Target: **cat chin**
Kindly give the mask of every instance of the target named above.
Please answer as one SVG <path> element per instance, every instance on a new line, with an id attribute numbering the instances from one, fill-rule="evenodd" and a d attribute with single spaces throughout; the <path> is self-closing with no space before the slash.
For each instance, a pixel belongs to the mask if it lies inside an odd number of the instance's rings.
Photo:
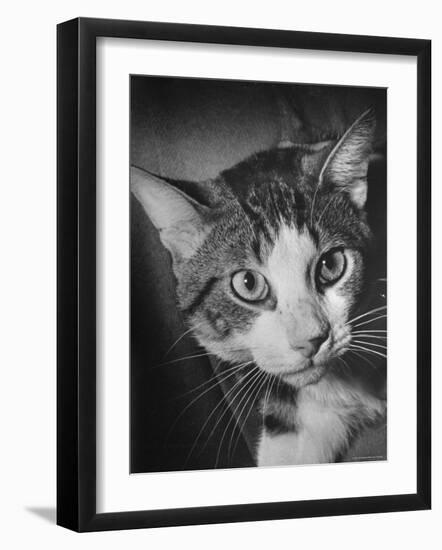
<path id="1" fill-rule="evenodd" d="M 312 384 L 316 384 L 322 378 L 326 371 L 326 366 L 322 365 L 316 366 L 311 366 L 298 371 L 286 373 L 286 374 L 280 372 L 279 376 L 283 381 L 289 385 L 294 387 L 299 388 Z"/>

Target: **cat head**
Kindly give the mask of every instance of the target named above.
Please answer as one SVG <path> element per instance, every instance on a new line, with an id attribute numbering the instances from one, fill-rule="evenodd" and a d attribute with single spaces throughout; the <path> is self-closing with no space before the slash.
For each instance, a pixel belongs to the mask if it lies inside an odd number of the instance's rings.
<path id="1" fill-rule="evenodd" d="M 367 195 L 367 172 L 375 125 L 374 112 L 366 111 L 338 141 L 278 148 L 259 153 L 220 174 L 215 180 L 200 183 L 168 181 L 134 167 L 131 172 L 131 189 L 158 231 L 161 241 L 170 253 L 177 284 L 178 306 L 201 345 L 224 361 L 239 363 L 252 361 L 262 369 L 297 387 L 317 381 L 324 373 L 332 360 L 345 352 L 352 338 L 348 322 L 357 307 L 366 280 L 366 260 L 371 238 L 364 209 Z"/>

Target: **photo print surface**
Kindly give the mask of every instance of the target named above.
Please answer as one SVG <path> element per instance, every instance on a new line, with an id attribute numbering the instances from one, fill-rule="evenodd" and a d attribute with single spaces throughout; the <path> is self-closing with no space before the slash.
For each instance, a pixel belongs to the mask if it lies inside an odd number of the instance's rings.
<path id="1" fill-rule="evenodd" d="M 261 82 L 226 81 L 132 75 L 130 81 L 131 305 L 130 473 L 246 467 L 284 466 L 387 459 L 386 412 L 387 330 L 386 265 L 386 89 Z"/>

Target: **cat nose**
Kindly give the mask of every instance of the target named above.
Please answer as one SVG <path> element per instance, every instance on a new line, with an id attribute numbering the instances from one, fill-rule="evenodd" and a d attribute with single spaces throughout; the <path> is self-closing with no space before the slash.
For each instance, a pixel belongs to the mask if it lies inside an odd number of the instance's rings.
<path id="1" fill-rule="evenodd" d="M 307 358 L 311 358 L 316 354 L 323 342 L 327 340 L 328 336 L 328 332 L 325 332 L 320 335 L 301 342 L 297 342 L 293 349 L 299 352 Z"/>

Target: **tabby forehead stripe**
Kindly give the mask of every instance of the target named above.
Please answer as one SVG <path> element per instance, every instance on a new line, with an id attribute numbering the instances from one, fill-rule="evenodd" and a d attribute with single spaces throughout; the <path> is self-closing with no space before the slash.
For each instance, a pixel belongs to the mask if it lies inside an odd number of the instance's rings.
<path id="1" fill-rule="evenodd" d="M 253 207 L 250 203 L 246 202 L 241 203 L 242 208 L 249 220 L 254 229 L 255 234 L 262 235 L 267 242 L 274 245 L 274 241 L 268 225 L 261 209 L 257 213 L 257 209 Z"/>
<path id="2" fill-rule="evenodd" d="M 183 312 L 185 316 L 189 316 L 193 314 L 203 303 L 205 299 L 210 293 L 214 286 L 217 281 L 217 277 L 212 277 L 205 283 L 202 289 L 196 296 L 188 306 L 184 308 Z"/>

